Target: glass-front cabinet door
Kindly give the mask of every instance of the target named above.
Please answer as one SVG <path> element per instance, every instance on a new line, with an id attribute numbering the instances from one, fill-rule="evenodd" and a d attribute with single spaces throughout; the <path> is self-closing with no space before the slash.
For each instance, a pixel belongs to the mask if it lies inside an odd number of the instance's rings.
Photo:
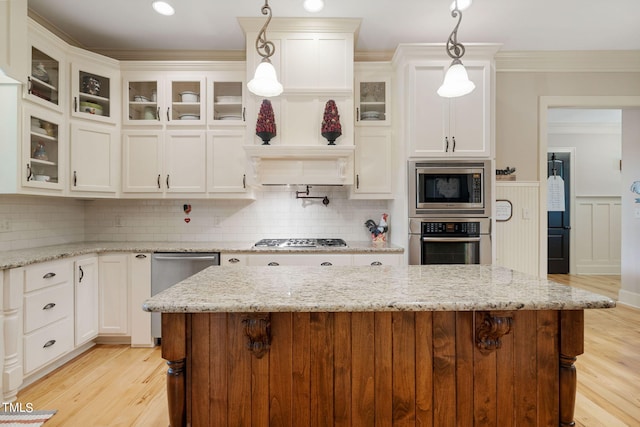
<path id="1" fill-rule="evenodd" d="M 112 93 L 113 79 L 111 75 L 105 71 L 95 71 L 89 67 L 76 64 L 72 64 L 72 116 L 99 121 L 109 122 L 113 122 L 112 111 Z"/>
<path id="2" fill-rule="evenodd" d="M 62 189 L 62 172 L 64 165 L 64 150 L 61 141 L 65 141 L 65 126 L 63 126 L 63 116 L 40 107 L 25 105 L 25 110 L 23 156 L 25 168 L 22 172 L 23 176 L 22 182 L 24 186 L 51 189 Z"/>
<path id="3" fill-rule="evenodd" d="M 28 83 L 26 97 L 33 102 L 61 112 L 62 108 L 60 94 L 62 89 L 61 85 L 64 80 L 64 69 L 61 65 L 62 53 L 54 52 L 45 53 L 45 49 L 40 49 L 31 45 L 31 73 L 28 77 Z"/>
<path id="4" fill-rule="evenodd" d="M 159 83 L 157 79 L 133 79 L 129 80 L 125 78 L 123 87 L 127 90 L 123 94 L 125 101 L 125 111 L 124 124 L 154 124 L 161 122 L 160 107 L 158 100 L 158 95 Z"/>
<path id="5" fill-rule="evenodd" d="M 160 114 L 164 114 L 167 122 L 173 125 L 180 124 L 192 125 L 199 124 L 204 124 L 206 119 L 205 114 L 206 97 L 204 96 L 205 82 L 205 78 L 196 79 L 188 77 L 170 76 L 167 81 L 167 94 L 164 107 L 165 111 Z"/>
<path id="6" fill-rule="evenodd" d="M 213 90 L 213 97 L 212 101 L 211 118 L 214 124 L 229 125 L 244 124 L 245 120 L 245 110 L 243 93 L 244 81 L 214 81 L 209 83 Z"/>
<path id="7" fill-rule="evenodd" d="M 381 80 L 363 81 L 356 82 L 356 122 L 361 125 L 382 124 L 386 125 L 390 123 L 389 116 L 390 111 L 389 104 L 389 81 L 386 79 L 379 79 Z"/>

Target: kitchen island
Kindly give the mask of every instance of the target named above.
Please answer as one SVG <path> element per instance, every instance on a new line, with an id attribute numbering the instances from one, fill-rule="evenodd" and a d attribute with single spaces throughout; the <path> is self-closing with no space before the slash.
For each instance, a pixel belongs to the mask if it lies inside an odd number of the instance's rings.
<path id="1" fill-rule="evenodd" d="M 440 427 L 481 425 L 572 426 L 576 387 L 575 359 L 583 350 L 583 309 L 614 307 L 615 302 L 606 297 L 525 275 L 505 268 L 483 265 L 454 266 L 302 267 L 211 267 L 144 302 L 145 310 L 163 312 L 162 353 L 169 366 L 167 382 L 171 426 L 328 426 L 427 425 Z"/>

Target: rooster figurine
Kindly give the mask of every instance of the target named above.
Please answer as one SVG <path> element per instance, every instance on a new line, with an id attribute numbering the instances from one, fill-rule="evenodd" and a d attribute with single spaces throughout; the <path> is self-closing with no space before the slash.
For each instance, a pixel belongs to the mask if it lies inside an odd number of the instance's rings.
<path id="1" fill-rule="evenodd" d="M 373 237 L 377 237 L 378 235 L 386 233 L 388 229 L 388 225 L 387 220 L 389 214 L 383 213 L 380 221 L 377 225 L 372 219 L 368 219 L 365 223 L 365 225 L 369 230 L 372 234 Z"/>

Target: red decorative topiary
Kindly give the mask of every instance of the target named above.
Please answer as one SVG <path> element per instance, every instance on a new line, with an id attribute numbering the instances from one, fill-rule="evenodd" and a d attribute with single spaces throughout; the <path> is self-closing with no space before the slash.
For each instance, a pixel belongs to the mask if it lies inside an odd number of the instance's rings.
<path id="1" fill-rule="evenodd" d="M 329 141 L 329 145 L 335 145 L 335 140 L 342 134 L 341 129 L 340 118 L 338 113 L 338 109 L 336 105 L 334 100 L 328 100 L 325 106 L 324 114 L 322 123 L 321 134 L 324 137 Z"/>
<path id="2" fill-rule="evenodd" d="M 269 145 L 269 141 L 276 135 L 276 126 L 272 104 L 268 99 L 263 99 L 257 119 L 256 128 L 256 135 L 262 139 L 264 145 Z"/>

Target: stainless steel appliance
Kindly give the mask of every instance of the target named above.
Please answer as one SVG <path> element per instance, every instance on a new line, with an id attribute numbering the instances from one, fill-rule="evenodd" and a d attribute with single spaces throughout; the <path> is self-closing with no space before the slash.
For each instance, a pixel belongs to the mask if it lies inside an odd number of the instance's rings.
<path id="1" fill-rule="evenodd" d="M 492 164 L 491 160 L 413 160 L 408 163 L 408 184 L 409 218 L 422 217 L 490 217 L 490 209 L 492 197 L 491 190 L 491 182 Z"/>
<path id="2" fill-rule="evenodd" d="M 195 274 L 208 267 L 220 264 L 220 253 L 184 252 L 157 252 L 152 255 L 151 264 L 151 293 L 154 295 Z M 161 336 L 161 318 L 160 313 L 152 313 L 152 335 L 158 344 Z"/>
<path id="3" fill-rule="evenodd" d="M 347 245 L 343 239 L 327 238 L 291 238 L 289 239 L 263 239 L 254 244 L 255 247 L 289 247 L 293 248 L 318 247 L 346 247 Z"/>
<path id="4" fill-rule="evenodd" d="M 410 218 L 409 223 L 409 265 L 446 264 L 488 264 L 492 263 L 491 248 L 491 239 L 490 234 L 491 218 Z"/>

